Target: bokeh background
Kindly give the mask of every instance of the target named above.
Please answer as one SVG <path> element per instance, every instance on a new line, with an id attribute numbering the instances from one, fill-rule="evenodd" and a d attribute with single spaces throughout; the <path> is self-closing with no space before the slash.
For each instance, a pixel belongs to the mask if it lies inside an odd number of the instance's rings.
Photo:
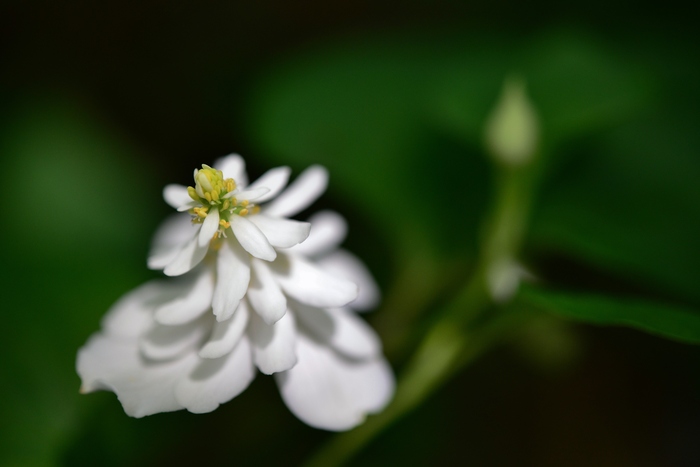
<path id="1" fill-rule="evenodd" d="M 97 328 L 102 314 L 122 294 L 157 274 L 144 266 L 151 234 L 170 209 L 161 200 L 161 188 L 171 182 L 189 184 L 192 168 L 234 151 L 243 154 L 254 177 L 273 165 L 288 164 L 297 172 L 319 162 L 331 169 L 331 189 L 314 208 L 336 208 L 350 220 L 348 246 L 372 268 L 385 294 L 384 305 L 367 319 L 380 331 L 393 367 L 399 371 L 437 309 L 462 286 L 473 264 L 481 221 L 492 197 L 492 169 L 482 147 L 482 127 L 506 76 L 522 76 L 541 119 L 543 143 L 551 153 L 521 257 L 538 279 L 554 288 L 661 302 L 697 311 L 700 304 L 700 109 L 698 34 L 695 18 L 672 3 L 591 0 L 587 2 L 365 1 L 265 0 L 254 2 L 1 2 L 0 7 L 0 141 L 5 209 L 0 221 L 4 327 L 0 343 L 0 466 L 231 465 L 297 465 L 331 436 L 303 425 L 287 411 L 271 378 L 260 375 L 243 394 L 207 416 L 178 412 L 137 420 L 127 417 L 111 392 L 81 396 L 74 364 L 76 351 Z M 481 358 L 384 433 L 354 460 L 354 465 L 606 466 L 700 466 L 700 354 L 698 348 L 625 328 L 583 325 L 554 317 L 542 319 Z"/>

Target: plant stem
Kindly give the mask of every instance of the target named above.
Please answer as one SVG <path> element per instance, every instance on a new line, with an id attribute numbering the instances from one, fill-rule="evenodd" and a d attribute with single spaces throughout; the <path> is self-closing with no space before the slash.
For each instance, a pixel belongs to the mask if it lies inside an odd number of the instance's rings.
<path id="1" fill-rule="evenodd" d="M 450 378 L 508 335 L 510 330 L 517 328 L 530 316 L 525 313 L 503 313 L 495 315 L 488 324 L 469 337 L 440 321 L 426 337 L 405 371 L 397 387 L 396 398 L 384 412 L 371 417 L 361 426 L 349 432 L 335 436 L 307 461 L 306 467 L 335 467 L 345 464 L 366 445 L 385 429 L 415 408 Z"/>
<path id="2" fill-rule="evenodd" d="M 362 425 L 352 431 L 335 436 L 308 460 L 306 467 L 330 467 L 342 465 L 386 428 L 416 407 L 459 370 L 473 361 L 493 345 L 501 340 L 515 327 L 519 326 L 532 316 L 522 311 L 510 312 L 501 310 L 492 314 L 477 329 L 471 329 L 477 319 L 485 315 L 494 308 L 493 288 L 489 284 L 489 273 L 494 264 L 503 259 L 514 259 L 519 251 L 526 228 L 533 193 L 538 178 L 533 166 L 516 168 L 499 167 L 497 174 L 496 192 L 491 214 L 485 221 L 478 261 L 473 274 L 462 290 L 440 313 L 440 318 L 429 330 L 407 365 L 397 385 L 395 400 L 381 413 L 371 417 Z"/>

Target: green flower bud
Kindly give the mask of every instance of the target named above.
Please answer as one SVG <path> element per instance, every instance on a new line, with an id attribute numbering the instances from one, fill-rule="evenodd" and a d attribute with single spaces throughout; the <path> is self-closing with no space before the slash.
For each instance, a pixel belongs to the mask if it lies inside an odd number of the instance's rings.
<path id="1" fill-rule="evenodd" d="M 525 84 L 521 79 L 510 78 L 505 81 L 500 98 L 488 119 L 485 130 L 485 142 L 488 149 L 496 160 L 509 166 L 520 166 L 528 163 L 533 157 L 536 151 L 539 138 L 539 122 L 535 110 L 525 92 Z"/>

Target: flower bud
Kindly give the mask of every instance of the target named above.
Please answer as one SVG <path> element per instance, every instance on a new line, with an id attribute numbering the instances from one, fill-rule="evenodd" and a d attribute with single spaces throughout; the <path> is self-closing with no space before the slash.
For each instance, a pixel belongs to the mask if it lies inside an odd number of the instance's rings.
<path id="1" fill-rule="evenodd" d="M 501 95 L 498 102 L 488 118 L 485 130 L 485 142 L 488 149 L 496 160 L 509 166 L 520 166 L 529 162 L 535 154 L 539 137 L 539 124 L 536 112 L 526 94 L 524 81 L 514 78 L 510 78 L 505 81 Z"/>
<path id="2" fill-rule="evenodd" d="M 188 189 L 191 198 L 198 202 L 201 199 L 205 199 L 210 203 L 213 201 L 218 201 L 220 197 L 227 193 L 229 188 L 235 187 L 235 183 L 232 179 L 224 180 L 222 172 L 203 164 L 201 170 L 196 170 L 194 174 L 195 186 L 192 190 Z"/>

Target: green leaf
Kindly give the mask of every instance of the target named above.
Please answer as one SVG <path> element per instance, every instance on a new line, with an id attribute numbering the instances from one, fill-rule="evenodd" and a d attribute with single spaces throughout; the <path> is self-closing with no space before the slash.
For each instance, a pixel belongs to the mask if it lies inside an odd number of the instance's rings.
<path id="1" fill-rule="evenodd" d="M 483 208 L 485 201 L 484 188 L 488 178 L 488 165 L 480 155 L 436 138 L 425 122 L 425 99 L 446 57 L 432 54 L 432 47 L 415 40 L 402 41 L 394 39 L 361 42 L 352 45 L 340 44 L 298 57 L 272 71 L 252 93 L 248 116 L 242 120 L 249 122 L 254 144 L 275 161 L 302 167 L 315 163 L 326 165 L 331 173 L 331 188 L 345 194 L 355 208 L 396 237 L 429 237 L 433 243 L 451 234 L 453 239 L 469 235 L 478 216 L 472 213 Z"/>
<path id="2" fill-rule="evenodd" d="M 144 258 L 151 230 L 159 220 L 149 215 L 158 203 L 159 186 L 149 186 L 148 170 L 141 170 L 137 149 L 123 142 L 115 130 L 78 104 L 50 98 L 23 101 L 7 115 L 9 123 L 0 134 L 0 147 L 6 156 L 4 186 L 12 202 L 2 220 L 2 231 L 13 245 L 0 251 L 3 268 L 11 279 L 3 282 L 3 308 L 9 320 L 8 331 L 0 342 L 0 352 L 3 356 L 3 376 L 0 380 L 0 414 L 0 465 L 56 465 L 64 447 L 79 429 L 85 415 L 96 407 L 94 399 L 78 394 L 80 381 L 75 371 L 76 352 L 92 332 L 98 331 L 100 318 L 116 299 L 148 276 Z"/>
<path id="3" fill-rule="evenodd" d="M 48 99 L 39 103 L 31 103 L 15 110 L 10 123 L 0 135 L 0 150 L 9 157 L 4 167 L 8 176 L 5 183 L 6 190 L 18 204 L 13 210 L 13 220 L 7 227 L 23 241 L 48 253 L 60 248 L 64 250 L 87 244 L 109 248 L 117 244 L 137 244 L 153 225 L 148 209 L 138 208 L 157 204 L 143 200 L 158 199 L 160 187 L 153 183 L 152 169 L 138 159 L 139 153 L 105 129 L 106 125 L 77 104 L 53 99 Z M 50 231 L 50 241 L 44 241 Z"/>
<path id="4" fill-rule="evenodd" d="M 512 43 L 500 44 L 484 40 L 464 42 L 461 56 L 452 58 L 443 71 L 443 80 L 436 88 L 431 114 L 457 137 L 477 143 L 481 141 L 484 122 L 495 101 L 498 92 L 505 76 L 515 73 L 525 81 L 528 93 L 540 119 L 544 144 L 550 147 L 619 123 L 645 107 L 649 103 L 652 84 L 647 72 L 622 59 L 597 41 L 585 35 L 555 31 L 513 47 Z M 492 45 L 491 49 L 483 46 L 484 42 Z"/>
<path id="5" fill-rule="evenodd" d="M 679 295 L 700 305 L 700 289 L 697 285 L 700 269 L 700 174 L 700 135 L 697 130 L 700 123 L 697 112 L 700 95 L 695 85 L 700 77 L 700 68 L 683 48 L 667 44 L 658 50 L 679 50 L 670 59 L 656 57 L 656 67 L 661 70 L 677 70 L 659 81 L 659 97 L 652 108 L 641 114 L 633 121 L 601 134 L 596 139 L 580 140 L 576 146 L 567 148 L 571 155 L 552 176 L 540 197 L 540 203 L 532 222 L 531 241 L 536 248 L 568 254 L 582 262 L 605 268 L 645 286 Z"/>
<path id="6" fill-rule="evenodd" d="M 593 324 L 619 326 L 626 326 L 668 338 L 690 343 L 700 343 L 700 313 L 696 310 L 675 305 L 645 301 L 637 299 L 615 298 L 599 295 L 595 295 L 555 292 L 533 287 L 523 287 L 518 298 L 529 304 L 564 317 Z"/>
<path id="7" fill-rule="evenodd" d="M 587 147 L 584 154 L 560 170 L 542 193 L 541 202 L 532 224 L 531 239 L 538 248 L 567 252 L 585 262 L 597 264 L 642 283 L 673 292 L 700 303 L 700 290 L 697 286 L 697 279 L 700 275 L 700 189 L 700 160 L 697 156 L 700 140 L 695 132 L 690 133 L 671 117 L 651 119 L 622 128 L 609 135 L 605 143 Z"/>
<path id="8" fill-rule="evenodd" d="M 545 140 L 550 144 L 615 123 L 639 108 L 646 99 L 646 81 L 592 40 L 572 35 L 550 34 L 517 47 L 494 38 L 460 33 L 425 35 L 395 35 L 335 44 L 301 54 L 270 70 L 249 95 L 247 113 L 242 120 L 248 122 L 254 146 L 273 161 L 303 167 L 317 162 L 327 166 L 332 173 L 332 185 L 393 237 L 424 236 L 453 254 L 457 250 L 476 243 L 477 226 L 487 204 L 491 177 L 488 162 L 481 150 L 483 128 L 487 114 L 495 104 L 504 79 L 514 71 L 524 77 L 542 119 Z"/>

